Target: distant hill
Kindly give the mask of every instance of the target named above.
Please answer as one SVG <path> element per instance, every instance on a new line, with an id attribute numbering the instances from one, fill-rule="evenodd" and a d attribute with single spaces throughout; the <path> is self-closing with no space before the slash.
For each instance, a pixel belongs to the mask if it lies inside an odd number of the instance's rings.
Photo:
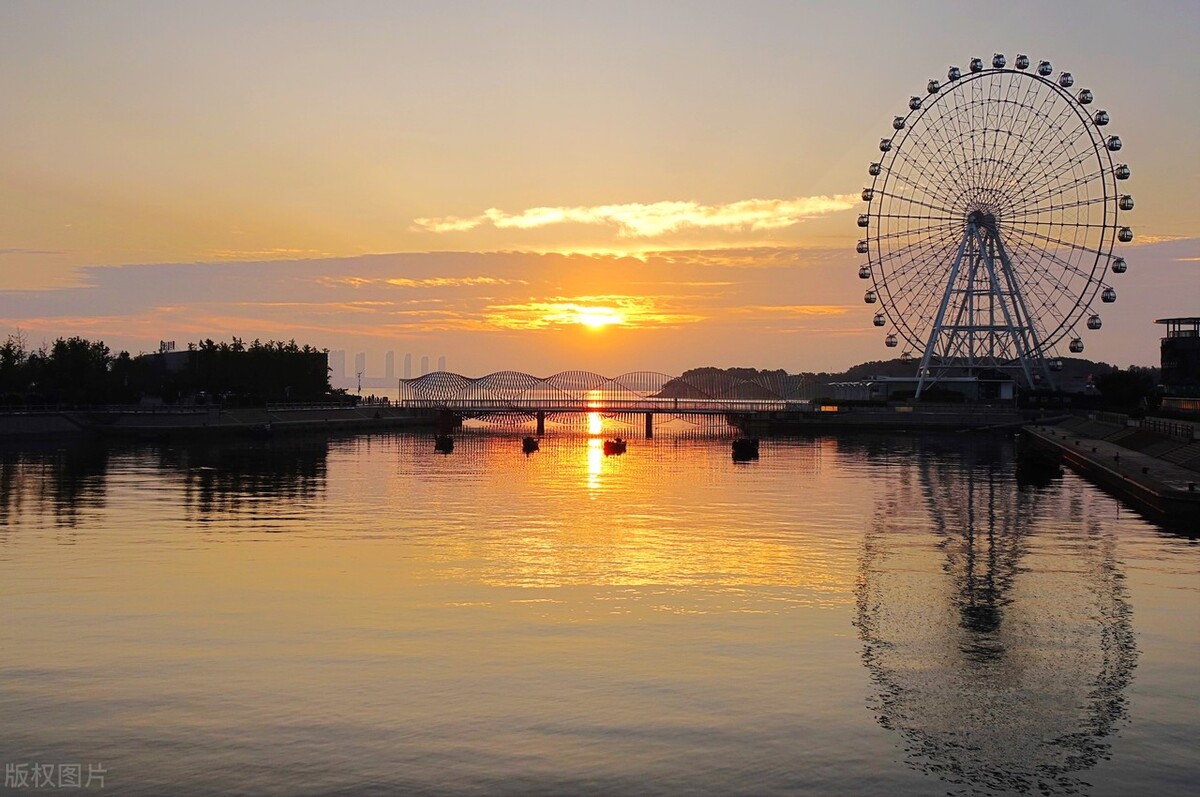
<path id="1" fill-rule="evenodd" d="M 749 398 L 751 393 L 761 392 L 800 398 L 815 395 L 814 390 L 831 382 L 860 381 L 875 377 L 910 377 L 915 375 L 920 361 L 896 359 L 864 362 L 840 372 L 805 372 L 790 374 L 782 370 L 769 370 L 746 367 L 721 368 L 710 366 L 686 370 L 679 378 L 667 383 L 660 396 L 685 398 L 702 393 L 712 396 L 726 395 Z M 1054 374 L 1059 389 L 1069 392 L 1083 392 L 1088 384 L 1103 375 L 1120 370 L 1117 366 L 1082 358 L 1066 357 L 1062 359 L 1063 370 Z"/>

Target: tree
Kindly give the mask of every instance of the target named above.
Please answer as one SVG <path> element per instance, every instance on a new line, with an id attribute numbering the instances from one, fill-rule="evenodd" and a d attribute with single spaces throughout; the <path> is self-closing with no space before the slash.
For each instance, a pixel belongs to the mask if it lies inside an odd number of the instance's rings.
<path id="1" fill-rule="evenodd" d="M 1157 369 L 1141 367 L 1131 365 L 1126 371 L 1114 370 L 1103 374 L 1096 378 L 1096 387 L 1107 405 L 1115 409 L 1134 410 L 1144 408 L 1154 396 L 1157 383 Z"/>

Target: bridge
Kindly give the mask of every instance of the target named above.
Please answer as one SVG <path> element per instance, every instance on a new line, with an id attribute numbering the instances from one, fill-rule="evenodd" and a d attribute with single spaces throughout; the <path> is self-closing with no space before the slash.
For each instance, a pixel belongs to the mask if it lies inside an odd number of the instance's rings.
<path id="1" fill-rule="evenodd" d="M 655 418 L 727 417 L 768 412 L 793 412 L 816 411 L 811 401 L 818 386 L 811 381 L 779 372 L 769 372 L 742 377 L 717 369 L 704 369 L 681 376 L 642 371 L 611 377 L 585 371 L 565 371 L 544 378 L 520 372 L 502 371 L 474 379 L 450 372 L 434 372 L 417 378 L 400 380 L 398 402 L 401 407 L 441 411 L 462 418 L 519 418 L 536 421 L 538 434 L 543 434 L 545 421 L 549 417 L 597 413 L 607 416 L 644 416 L 646 437 L 652 437 Z"/>

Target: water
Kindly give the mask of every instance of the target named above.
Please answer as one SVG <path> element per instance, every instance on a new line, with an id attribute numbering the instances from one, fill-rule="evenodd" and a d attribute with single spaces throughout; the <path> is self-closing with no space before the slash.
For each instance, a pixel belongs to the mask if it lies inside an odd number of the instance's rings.
<path id="1" fill-rule="evenodd" d="M 881 436 L 764 440 L 758 462 L 733 463 L 727 437 L 633 438 L 624 456 L 605 457 L 596 438 L 555 429 L 531 457 L 520 453 L 520 431 L 459 434 L 452 455 L 435 454 L 431 435 L 279 438 L 272 442 L 48 449 L 0 454 L 0 760 L 7 765 L 70 764 L 103 769 L 104 792 L 125 795 L 644 794 L 1191 794 L 1200 771 L 1195 735 L 1200 723 L 1200 550 L 1193 539 L 1164 532 L 1071 473 L 1041 490 L 1016 486 L 1010 438 Z"/>

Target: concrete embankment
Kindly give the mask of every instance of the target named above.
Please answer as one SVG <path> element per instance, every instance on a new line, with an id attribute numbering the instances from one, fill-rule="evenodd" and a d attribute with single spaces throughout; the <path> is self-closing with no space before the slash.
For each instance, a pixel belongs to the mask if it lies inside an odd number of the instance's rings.
<path id="1" fill-rule="evenodd" d="M 1200 442 L 1189 436 L 1190 426 L 1156 432 L 1154 423 L 1129 424 L 1118 417 L 1100 421 L 1094 418 L 1073 418 L 1054 425 L 1029 425 L 1022 430 L 1032 444 L 1060 453 L 1066 464 L 1101 485 L 1132 502 L 1155 517 L 1172 523 L 1193 524 L 1192 531 L 1200 531 L 1200 458 Z"/>
<path id="2" fill-rule="evenodd" d="M 961 405 L 896 405 L 892 406 L 859 406 L 828 408 L 824 411 L 784 412 L 762 413 L 739 420 L 736 424 L 750 433 L 783 434 L 812 431 L 835 431 L 839 429 L 877 430 L 936 430 L 949 431 L 1017 427 L 1045 416 L 1044 412 L 1025 412 L 1009 406 Z"/>
<path id="3" fill-rule="evenodd" d="M 434 424 L 435 418 L 427 413 L 385 405 L 349 407 L 333 405 L 290 406 L 244 409 L 223 409 L 219 407 L 175 408 L 132 408 L 0 414 L 0 439 L 24 439 L 74 436 L 87 433 L 117 437 L 150 438 L 209 435 L 262 435 L 307 430 L 361 430 L 426 427 Z"/>

